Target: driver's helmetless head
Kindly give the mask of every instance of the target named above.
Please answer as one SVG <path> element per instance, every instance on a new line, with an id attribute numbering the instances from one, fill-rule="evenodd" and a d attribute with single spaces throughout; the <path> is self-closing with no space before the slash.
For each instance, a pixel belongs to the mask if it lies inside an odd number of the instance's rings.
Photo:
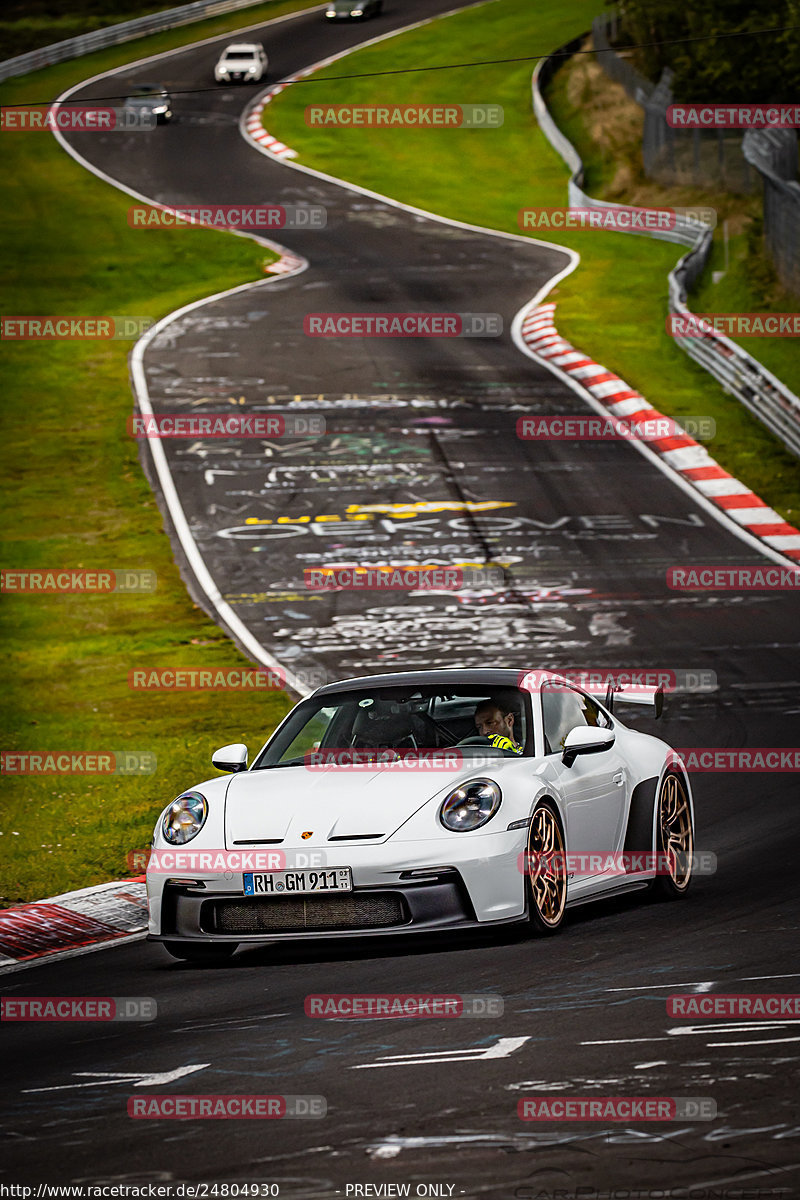
<path id="1" fill-rule="evenodd" d="M 497 734 L 513 739 L 514 713 L 504 710 L 504 706 L 494 701 L 485 701 L 477 706 L 474 717 L 476 728 L 479 734 L 486 737 Z"/>

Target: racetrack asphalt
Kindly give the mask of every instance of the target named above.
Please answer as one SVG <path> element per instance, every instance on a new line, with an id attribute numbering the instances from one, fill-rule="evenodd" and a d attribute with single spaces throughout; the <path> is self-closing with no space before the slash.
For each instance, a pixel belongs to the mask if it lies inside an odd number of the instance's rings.
<path id="1" fill-rule="evenodd" d="M 766 561 L 625 442 L 525 442 L 514 435 L 520 415 L 588 412 L 572 391 L 518 351 L 508 332 L 514 315 L 568 260 L 558 249 L 445 225 L 304 174 L 255 152 L 238 134 L 239 114 L 258 87 L 189 94 L 176 101 L 176 121 L 151 135 L 73 137 L 74 146 L 106 174 L 162 203 L 315 203 L 328 209 L 325 231 L 278 233 L 280 242 L 309 261 L 308 270 L 209 303 L 169 326 L 148 346 L 144 366 L 155 412 L 219 411 L 228 396 L 245 396 L 248 412 L 268 408 L 325 416 L 329 433 L 315 443 L 162 443 L 194 538 L 219 589 L 251 632 L 289 669 L 329 678 L 427 666 L 651 667 L 714 671 L 719 690 L 668 697 L 665 718 L 635 725 L 681 746 L 793 746 L 798 731 L 798 603 L 789 593 L 681 593 L 668 590 L 664 572 L 673 564 L 755 565 Z M 718 874 L 698 880 L 685 904 L 657 905 L 633 896 L 573 911 L 559 938 L 534 943 L 515 934 L 246 951 L 222 970 L 176 964 L 158 947 L 136 943 L 4 978 L 3 995 L 149 995 L 159 1002 L 156 1022 L 122 1025 L 17 1024 L 5 1058 L 14 1098 L 0 1179 L 276 1182 L 283 1197 L 335 1196 L 358 1184 L 453 1185 L 452 1196 L 532 1197 L 632 1188 L 759 1188 L 764 1196 L 798 1185 L 792 1076 L 798 1062 L 796 1022 L 683 1022 L 666 1016 L 665 997 L 673 991 L 796 992 L 796 774 L 695 775 L 698 847 L 718 855 Z M 501 596 L 306 593 L 302 569 L 339 562 L 420 561 L 491 559 L 510 562 Z M 719 1117 L 660 1126 L 532 1125 L 515 1115 L 519 1097 L 541 1094 L 713 1096 Z M 325 1095 L 329 1114 L 319 1121 L 133 1122 L 124 1103 L 136 1091 Z M 309 992 L 488 992 L 504 997 L 504 1016 L 487 1020 L 316 1021 L 303 1015 Z M 308 339 L 302 332 L 306 313 L 377 310 L 500 313 L 505 333 L 496 339 Z M 315 13 L 264 30 L 273 81 L 386 28 L 451 8 L 453 3 L 411 2 L 362 27 L 329 30 Z M 158 77 L 177 95 L 207 86 L 218 47 L 188 49 L 123 74 L 125 81 Z M 170 1083 L 145 1078 L 189 1067 L 201 1068 Z M 141 1082 L 99 1078 L 86 1072 L 128 1072 Z M 401 506 L 357 522 L 369 505 Z M 80 95 L 109 95 L 107 78 Z"/>

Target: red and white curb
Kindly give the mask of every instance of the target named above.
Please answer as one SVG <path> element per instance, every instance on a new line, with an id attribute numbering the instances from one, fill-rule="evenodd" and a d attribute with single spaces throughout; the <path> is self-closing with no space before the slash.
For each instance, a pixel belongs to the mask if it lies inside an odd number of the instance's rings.
<path id="1" fill-rule="evenodd" d="M 262 121 L 262 113 L 269 103 L 289 85 L 317 69 L 316 66 L 289 77 L 282 83 L 275 85 L 264 97 L 259 100 L 246 116 L 243 127 L 248 137 L 255 141 L 269 153 L 279 159 L 296 158 L 298 153 L 275 138 L 264 127 Z"/>
<path id="2" fill-rule="evenodd" d="M 128 881 L 115 881 L 0 911 L 0 975 L 45 959 L 66 957 L 108 944 L 141 938 L 147 932 L 147 909 L 146 888 L 142 876 Z"/>
<path id="3" fill-rule="evenodd" d="M 704 497 L 750 534 L 761 540 L 772 549 L 794 561 L 800 562 L 800 530 L 789 524 L 744 484 L 737 480 L 715 462 L 703 445 L 681 431 L 670 437 L 641 438 L 661 459 Z M 604 405 L 611 416 L 640 423 L 669 419 L 651 407 L 645 398 L 619 377 L 578 350 L 559 335 L 554 323 L 555 302 L 534 306 L 523 318 L 521 329 L 523 340 L 533 355 L 549 367 L 555 368 L 567 378 L 578 382 L 594 399 Z"/>
<path id="4" fill-rule="evenodd" d="M 302 257 L 287 251 L 283 251 L 279 259 L 264 268 L 264 273 L 268 275 L 293 274 L 307 266 L 307 261 Z"/>

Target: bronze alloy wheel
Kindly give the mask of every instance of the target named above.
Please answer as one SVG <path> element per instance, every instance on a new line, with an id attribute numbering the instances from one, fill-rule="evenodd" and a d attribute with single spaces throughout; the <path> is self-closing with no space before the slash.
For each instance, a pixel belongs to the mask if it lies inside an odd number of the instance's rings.
<path id="1" fill-rule="evenodd" d="M 687 792 L 682 777 L 670 772 L 663 779 L 659 795 L 657 819 L 658 823 L 657 849 L 659 853 L 657 889 L 663 896 L 676 897 L 685 893 L 691 881 L 694 838 L 691 809 Z"/>
<path id="2" fill-rule="evenodd" d="M 566 904 L 567 888 L 565 846 L 560 824 L 556 813 L 550 805 L 546 803 L 539 806 L 532 816 L 528 837 L 528 873 L 532 903 L 530 916 L 532 926 L 538 934 L 554 934 L 562 923 Z"/>

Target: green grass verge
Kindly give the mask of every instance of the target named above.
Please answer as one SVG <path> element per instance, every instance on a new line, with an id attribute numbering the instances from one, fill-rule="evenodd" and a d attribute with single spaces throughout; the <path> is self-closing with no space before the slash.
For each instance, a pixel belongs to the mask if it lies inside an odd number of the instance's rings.
<path id="1" fill-rule="evenodd" d="M 128 670 L 161 666 L 230 668 L 248 665 L 233 645 L 189 598 L 174 563 L 159 511 L 144 477 L 125 422 L 132 409 L 126 342 L 4 342 L 0 348 L 0 375 L 4 398 L 0 428 L 0 487 L 6 518 L 0 563 L 5 568 L 131 568 L 155 570 L 159 586 L 153 594 L 92 596 L 2 596 L 0 619 L 6 666 L 0 711 L 3 750 L 148 751 L 157 757 L 157 773 L 147 777 L 3 777 L 0 786 L 0 907 L 124 876 L 127 852 L 148 845 L 158 811 L 181 789 L 214 773 L 209 754 L 220 743 L 241 740 L 256 748 L 291 705 L 285 692 L 145 693 L 128 689 Z M 5 161 L 0 185 L 6 314 L 129 314 L 157 318 L 194 299 L 258 278 L 273 255 L 250 240 L 202 229 L 141 232 L 127 227 L 128 198 L 95 178 L 66 155 L 48 133 L 4 135 Z M 37 73 L 0 88 L 3 104 L 45 99 L 92 73 L 164 46 L 165 35 Z M 172 45 L 195 39 L 205 31 L 198 26 L 169 35 Z M 293 8 L 288 4 L 262 6 L 270 15 Z"/>
<path id="2" fill-rule="evenodd" d="M 265 123 L 272 133 L 300 153 L 298 161 L 427 210 L 504 231 L 519 232 L 518 209 L 565 205 L 567 170 L 539 130 L 530 110 L 531 62 L 509 63 L 380 77 L 333 80 L 331 76 L 543 54 L 587 29 L 600 7 L 577 0 L 532 8 L 527 0 L 498 0 L 491 4 L 457 14 L 353 54 L 283 92 L 265 111 Z M 797 463 L 764 428 L 677 347 L 665 332 L 667 275 L 681 254 L 681 247 L 622 234 L 567 232 L 549 238 L 580 251 L 582 264 L 550 294 L 558 302 L 558 329 L 574 344 L 621 375 L 659 410 L 671 416 L 713 416 L 718 431 L 708 447 L 722 465 L 748 484 L 789 521 L 800 522 L 800 474 Z M 504 106 L 505 124 L 498 130 L 331 129 L 307 127 L 303 111 L 308 104 L 454 103 L 459 101 L 500 103 Z M 555 91 L 554 114 L 578 143 L 580 131 L 569 102 Z M 758 339 L 760 349 L 780 339 Z M 696 197 L 673 202 L 698 203 Z"/>
<path id="3" fill-rule="evenodd" d="M 47 45 L 91 32 L 97 29 L 135 19 L 151 13 L 175 7 L 174 0 L 162 0 L 158 4 L 153 0 L 125 0 L 124 7 L 120 7 L 118 0 L 84 0 L 76 12 L 73 0 L 6 0 L 5 10 L 0 20 L 0 59 L 4 60 Z"/>

